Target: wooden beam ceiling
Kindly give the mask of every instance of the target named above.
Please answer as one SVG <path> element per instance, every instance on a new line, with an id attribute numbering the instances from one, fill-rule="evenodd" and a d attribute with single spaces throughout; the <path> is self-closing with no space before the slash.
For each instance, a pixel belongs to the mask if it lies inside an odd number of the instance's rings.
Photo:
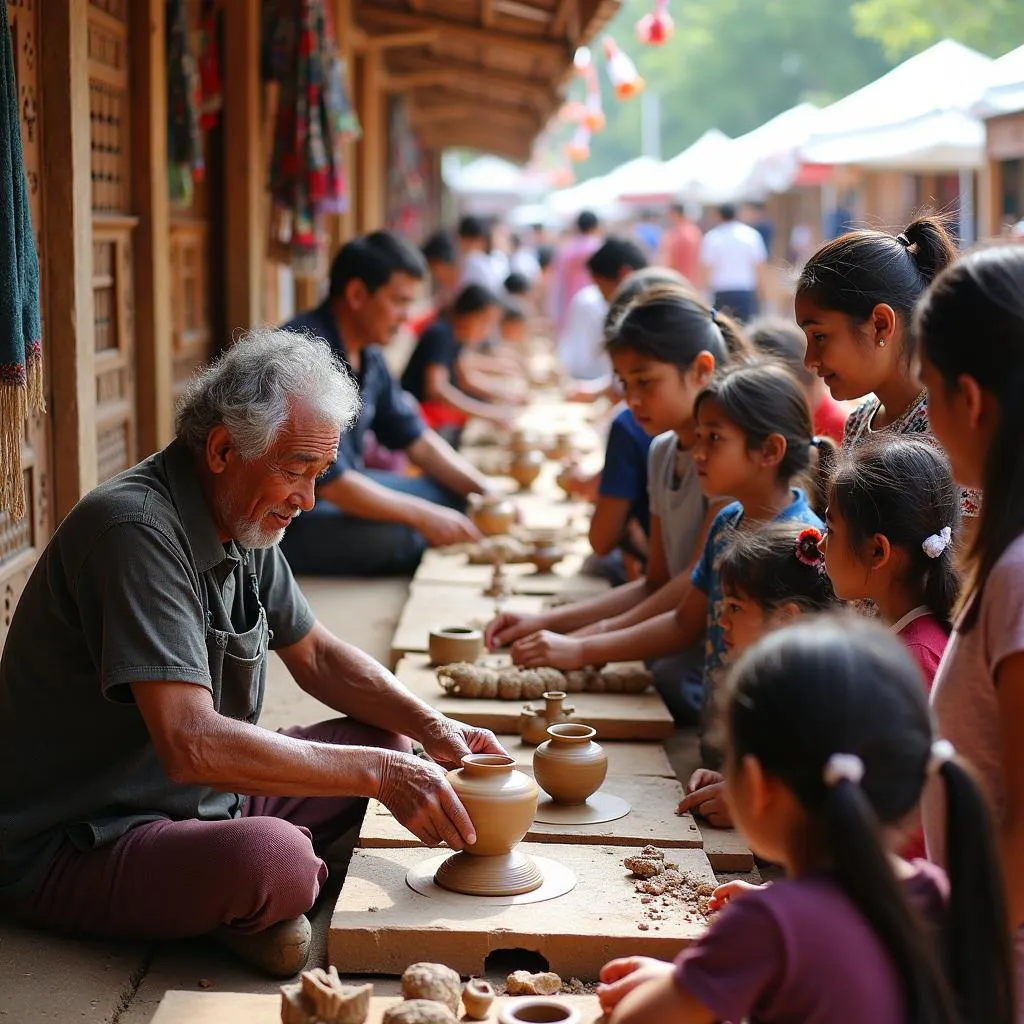
<path id="1" fill-rule="evenodd" d="M 481 92 L 498 88 L 523 97 L 530 103 L 549 105 L 554 99 L 553 86 L 549 81 L 483 67 L 467 62 L 446 59 L 439 64 L 429 60 L 402 60 L 391 63 L 393 78 L 403 78 L 408 75 L 431 71 L 440 68 L 449 73 L 453 82 L 458 86 L 475 89 Z"/>
<path id="2" fill-rule="evenodd" d="M 517 51 L 557 63 L 559 70 L 571 61 L 572 55 L 567 44 L 544 35 L 526 35 L 506 30 L 487 28 L 425 14 L 412 14 L 401 11 L 376 7 L 363 1 L 358 8 L 358 21 L 370 31 L 374 25 L 389 29 L 424 30 L 437 30 L 443 38 L 482 48 L 491 47 Z"/>

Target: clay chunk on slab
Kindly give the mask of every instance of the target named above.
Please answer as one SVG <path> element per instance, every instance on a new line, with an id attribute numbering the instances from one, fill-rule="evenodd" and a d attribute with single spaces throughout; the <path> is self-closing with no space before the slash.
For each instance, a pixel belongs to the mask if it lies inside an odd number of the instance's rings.
<path id="1" fill-rule="evenodd" d="M 282 1001 L 281 1024 L 364 1024 L 369 1013 L 373 985 L 347 986 L 341 983 L 336 968 L 332 966 L 327 970 L 319 969 L 303 972 L 298 983 L 281 987 Z"/>
<path id="2" fill-rule="evenodd" d="M 676 868 L 678 865 L 674 863 L 666 863 L 664 851 L 648 844 L 637 853 L 624 858 L 623 864 L 636 878 L 647 879 L 662 874 L 667 870 Z"/>
<path id="3" fill-rule="evenodd" d="M 506 991 L 508 995 L 555 995 L 562 989 L 562 981 L 559 975 L 552 972 L 531 973 L 520 969 L 507 976 L 506 983 Z"/>
<path id="4" fill-rule="evenodd" d="M 382 1024 L 458 1024 L 458 1018 L 446 1005 L 432 1000 L 422 999 L 411 999 L 387 1008 L 382 1017 Z"/>
<path id="5" fill-rule="evenodd" d="M 403 974 L 401 981 L 403 997 L 407 1000 L 432 1000 L 445 1005 L 454 1014 L 458 1013 L 460 1000 L 461 978 L 455 971 L 443 964 L 423 962 L 410 965 Z"/>

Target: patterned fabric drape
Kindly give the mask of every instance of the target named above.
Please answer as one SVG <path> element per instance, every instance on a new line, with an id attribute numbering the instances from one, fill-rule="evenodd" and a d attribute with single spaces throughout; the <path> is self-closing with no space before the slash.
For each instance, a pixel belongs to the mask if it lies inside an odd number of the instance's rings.
<path id="1" fill-rule="evenodd" d="M 6 3 L 0 3 L 0 34 L 0 162 L 0 511 L 8 511 L 16 520 L 25 514 L 25 495 L 21 451 L 26 416 L 31 411 L 44 411 L 39 283 L 39 271 L 24 168 L 13 50 Z"/>
<path id="2" fill-rule="evenodd" d="M 276 207 L 290 219 L 290 242 L 293 265 L 302 272 L 318 259 L 322 243 L 321 214 L 342 211 L 346 208 L 347 194 L 341 148 L 344 139 L 358 134 L 358 124 L 347 93 L 345 68 L 339 53 L 326 0 L 264 0 L 264 78 L 280 85 L 269 176 L 271 194 Z"/>

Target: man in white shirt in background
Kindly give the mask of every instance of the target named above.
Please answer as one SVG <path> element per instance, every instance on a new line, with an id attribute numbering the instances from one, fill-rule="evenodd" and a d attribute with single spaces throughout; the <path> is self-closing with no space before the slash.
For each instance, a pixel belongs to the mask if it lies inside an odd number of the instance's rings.
<path id="1" fill-rule="evenodd" d="M 564 327 L 559 334 L 556 349 L 557 361 L 573 379 L 593 383 L 596 395 L 610 383 L 611 365 L 604 348 L 604 323 L 610 300 L 621 281 L 635 270 L 647 267 L 647 258 L 638 244 L 620 237 L 610 237 L 587 259 L 586 268 L 593 282 L 579 290 L 570 302 Z"/>
<path id="2" fill-rule="evenodd" d="M 754 228 L 736 219 L 736 209 L 729 204 L 719 207 L 720 223 L 705 234 L 701 245 L 700 258 L 704 286 L 716 308 L 729 313 L 741 321 L 748 321 L 758 314 L 759 296 L 764 290 L 764 281 L 767 252 L 761 234 Z"/>
<path id="3" fill-rule="evenodd" d="M 460 254 L 460 273 L 459 290 L 470 284 L 477 284 L 496 294 L 500 294 L 504 277 L 489 252 L 489 231 L 484 221 L 475 216 L 467 215 L 460 220 L 458 228 L 458 243 Z"/>

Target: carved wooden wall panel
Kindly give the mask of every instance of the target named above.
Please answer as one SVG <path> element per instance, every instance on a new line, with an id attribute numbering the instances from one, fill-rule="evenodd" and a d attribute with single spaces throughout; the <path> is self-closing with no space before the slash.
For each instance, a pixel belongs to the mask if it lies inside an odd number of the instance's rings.
<path id="1" fill-rule="evenodd" d="M 131 169 L 131 107 L 129 83 L 127 0 L 89 0 L 88 35 L 92 197 L 93 214 L 93 267 L 98 481 L 102 481 L 133 464 L 136 457 L 136 421 L 134 387 L 135 330 L 133 312 L 134 288 L 132 257 L 132 235 L 138 219 L 133 216 Z"/>
<path id="2" fill-rule="evenodd" d="M 0 648 L 3 643 L 18 599 L 39 554 L 52 532 L 49 492 L 49 469 L 51 464 L 50 421 L 45 415 L 32 415 L 26 423 L 23 450 L 23 463 L 26 480 L 26 515 L 16 523 L 6 513 L 0 513 Z M 40 259 L 44 347 L 44 386 L 50 406 L 49 374 L 45 372 L 54 351 L 46 336 L 46 255 L 40 247 L 44 212 L 41 184 L 41 136 L 43 125 L 36 54 L 39 41 L 39 0 L 9 0 L 7 6 L 14 56 L 24 157 L 29 199 Z"/>

